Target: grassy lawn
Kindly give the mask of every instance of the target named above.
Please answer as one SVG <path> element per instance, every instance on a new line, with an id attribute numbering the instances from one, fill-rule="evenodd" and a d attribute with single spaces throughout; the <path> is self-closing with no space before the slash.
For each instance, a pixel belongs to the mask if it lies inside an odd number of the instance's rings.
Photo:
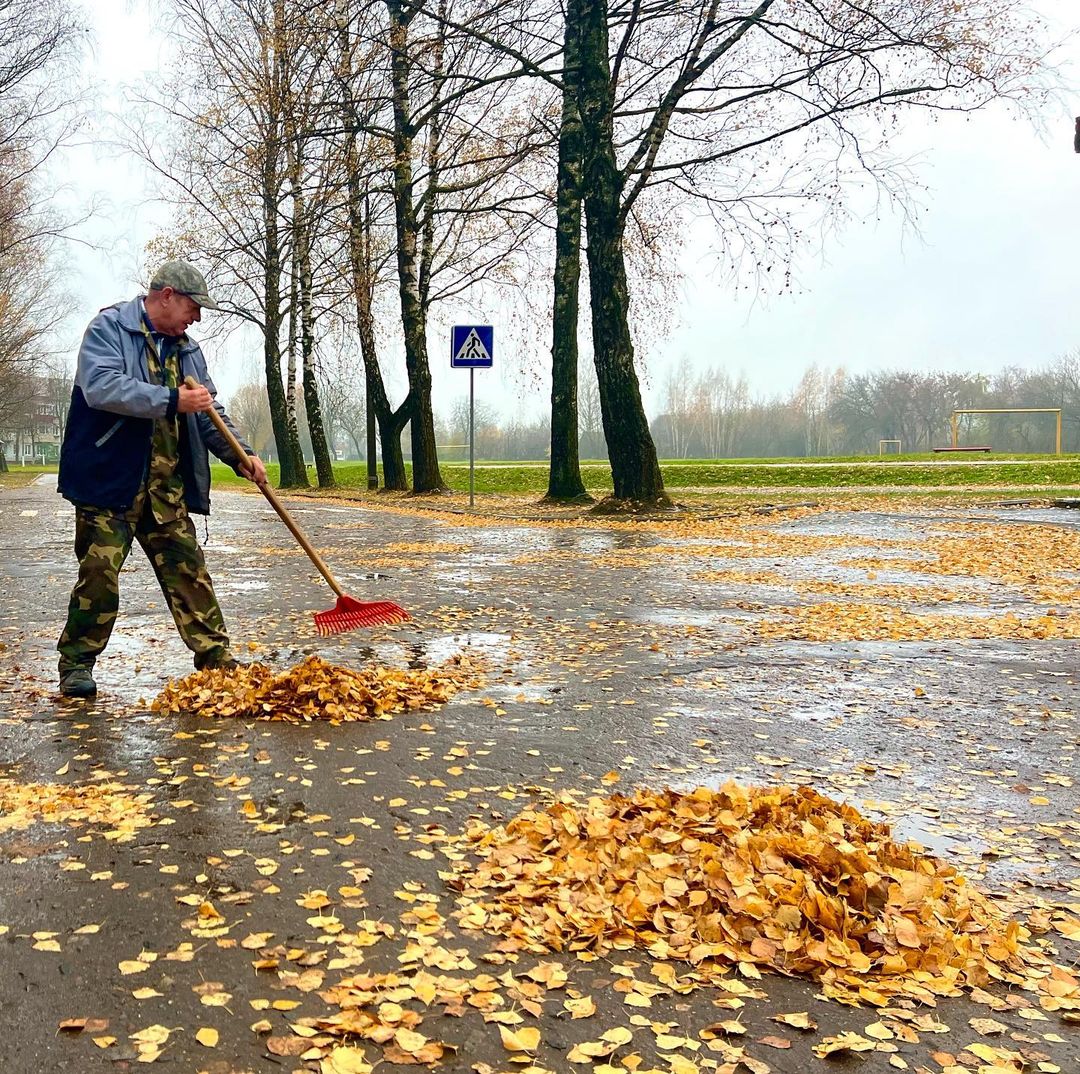
<path id="1" fill-rule="evenodd" d="M 979 465 L 933 457 L 902 458 L 903 466 L 874 457 L 841 461 L 835 460 L 715 461 L 681 460 L 661 463 L 666 487 L 673 491 L 701 489 L 717 490 L 807 488 L 826 490 L 837 487 L 918 489 L 922 487 L 985 487 L 1006 486 L 1045 493 L 1080 483 L 1080 457 L 1029 456 L 982 460 Z M 544 463 L 483 463 L 476 466 L 475 487 L 478 494 L 512 495 L 543 494 L 547 486 L 547 469 Z M 342 491 L 367 491 L 366 465 L 358 461 L 336 464 L 335 475 Z M 581 467 L 583 480 L 591 492 L 603 494 L 612 490 L 610 470 L 606 463 L 586 462 Z M 469 470 L 466 463 L 441 463 L 443 478 L 455 492 L 468 492 Z M 226 466 L 214 465 L 214 482 L 220 487 L 245 485 Z M 273 482 L 277 482 L 278 466 L 268 466 Z M 313 467 L 308 471 L 313 487 L 316 482 Z"/>
<path id="2" fill-rule="evenodd" d="M 39 476 L 44 473 L 55 473 L 57 469 L 56 465 L 31 465 L 25 466 L 9 463 L 10 470 L 6 472 L 0 472 L 0 489 L 25 487 L 30 484 Z"/>
<path id="3" fill-rule="evenodd" d="M 945 490 L 986 489 L 987 493 L 1004 488 L 1017 495 L 1070 495 L 1080 483 L 1080 456 L 980 456 L 975 457 L 901 456 L 883 460 L 876 456 L 841 459 L 713 460 L 670 460 L 661 462 L 666 488 L 681 498 L 712 494 L 738 494 L 788 490 L 813 490 L 825 494 L 838 489 L 910 492 Z M 547 488 L 547 465 L 543 462 L 482 462 L 476 466 L 475 485 L 477 495 L 541 497 Z M 339 489 L 346 494 L 367 494 L 366 464 L 360 462 L 344 462 L 334 466 Z M 581 463 L 582 477 L 589 491 L 597 497 L 611 493 L 611 472 L 606 462 L 588 461 Z M 15 466 L 8 474 L 0 474 L 0 489 L 23 487 L 41 474 L 55 472 L 55 466 Z M 468 493 L 469 465 L 455 461 L 441 463 L 443 478 L 455 493 Z M 213 464 L 213 480 L 217 488 L 251 487 L 223 464 Z M 267 468 L 276 486 L 279 467 L 273 463 Z M 313 488 L 317 485 L 313 466 L 308 469 Z"/>
<path id="4" fill-rule="evenodd" d="M 24 473 L 20 471 L 0 473 L 0 489 L 7 489 L 24 487 L 32 483 L 39 474 L 28 472 Z"/>

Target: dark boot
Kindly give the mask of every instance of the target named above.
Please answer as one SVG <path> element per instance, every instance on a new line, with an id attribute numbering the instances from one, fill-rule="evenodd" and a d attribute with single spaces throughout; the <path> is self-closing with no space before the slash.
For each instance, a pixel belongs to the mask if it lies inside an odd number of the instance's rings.
<path id="1" fill-rule="evenodd" d="M 61 694 L 66 697 L 83 698 L 95 695 L 98 689 L 89 668 L 83 667 L 76 667 L 62 673 L 60 677 L 59 689 Z"/>
<path id="2" fill-rule="evenodd" d="M 233 670 L 242 665 L 228 650 L 222 651 L 218 650 L 196 655 L 194 659 L 195 670 Z"/>

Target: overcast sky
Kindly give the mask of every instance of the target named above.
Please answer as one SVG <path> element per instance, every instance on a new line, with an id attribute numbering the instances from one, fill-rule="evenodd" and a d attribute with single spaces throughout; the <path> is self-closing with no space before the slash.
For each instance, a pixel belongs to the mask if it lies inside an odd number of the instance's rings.
<path id="1" fill-rule="evenodd" d="M 823 252 L 800 259 L 793 293 L 763 296 L 734 290 L 729 279 L 719 276 L 709 234 L 699 230 L 685 254 L 682 299 L 669 335 L 648 347 L 645 403 L 652 417 L 660 407 L 664 368 L 686 356 L 699 368 L 723 366 L 733 375 L 745 374 L 755 392 L 767 395 L 791 389 L 811 363 L 857 371 L 881 368 L 955 369 L 991 373 L 1008 364 L 1034 368 L 1080 346 L 1080 158 L 1072 151 L 1072 102 L 1068 98 L 1045 118 L 1045 135 L 998 107 L 967 117 L 944 117 L 934 124 L 912 116 L 894 148 L 901 156 L 917 158 L 917 173 L 924 186 L 918 234 L 894 215 L 854 222 L 829 238 Z M 73 348 L 82 327 L 101 306 L 134 294 L 144 245 L 165 219 L 165 209 L 147 200 L 151 185 L 143 166 L 96 147 L 92 143 L 68 154 L 63 164 L 66 203 L 97 202 L 99 207 L 80 234 L 98 248 L 78 250 L 71 284 L 75 300 Z M 124 107 L 120 86 L 154 78 L 168 60 L 168 42 L 155 32 L 141 0 L 82 0 L 95 25 L 90 75 L 101 87 L 102 116 L 93 132 L 105 131 L 105 110 Z M 512 356 L 498 354 L 502 368 L 477 374 L 477 395 L 507 410 L 536 412 L 546 407 L 546 389 L 515 371 Z M 255 347 L 238 341 L 226 348 L 207 346 L 211 368 L 225 398 L 252 368 Z M 449 370 L 446 341 L 430 339 L 437 400 L 468 390 L 464 372 Z M 1080 7 L 1075 0 L 1032 0 L 1030 6 L 1052 20 L 1060 37 L 1080 28 Z M 1072 40 L 1059 55 L 1074 86 L 1080 65 L 1080 41 Z M 446 320 L 468 322 L 472 311 L 463 305 L 459 316 L 452 310 Z"/>

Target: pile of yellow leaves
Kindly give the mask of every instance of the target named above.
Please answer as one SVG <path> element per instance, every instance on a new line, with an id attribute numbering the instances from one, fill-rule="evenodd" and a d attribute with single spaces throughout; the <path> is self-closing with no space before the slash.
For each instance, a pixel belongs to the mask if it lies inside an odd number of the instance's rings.
<path id="1" fill-rule="evenodd" d="M 845 1002 L 883 1004 L 898 994 L 929 1000 L 997 980 L 1033 988 L 1054 976 L 1057 1000 L 1080 1007 L 1076 978 L 1062 978 L 1019 923 L 1008 920 L 952 867 L 921 852 L 915 845 L 894 843 L 887 825 L 871 822 L 854 810 L 806 788 L 743 788 L 731 783 L 718 791 L 700 788 L 691 793 L 646 790 L 581 801 L 566 793 L 546 808 L 530 808 L 499 828 L 475 827 L 468 833 L 479 861 L 458 875 L 462 925 L 502 934 L 510 944 L 533 951 L 571 950 L 593 955 L 644 947 L 654 958 L 688 960 L 704 980 L 715 979 L 734 963 L 748 976 L 758 976 L 758 967 L 820 979 L 825 994 Z"/>
<path id="2" fill-rule="evenodd" d="M 130 841 L 137 829 L 149 826 L 153 823 L 146 811 L 153 797 L 149 794 L 136 795 L 115 783 L 79 785 L 26 783 L 0 778 L 0 832 L 26 828 L 39 821 L 82 827 L 86 825 L 105 826 L 104 837 L 119 842 Z"/>
<path id="3" fill-rule="evenodd" d="M 389 719 L 396 712 L 429 708 L 446 703 L 459 689 L 477 684 L 475 672 L 458 656 L 432 669 L 375 668 L 358 671 L 329 663 L 314 655 L 293 668 L 278 674 L 264 664 L 255 663 L 230 670 L 204 670 L 169 683 L 152 704 L 153 710 L 171 713 L 185 712 L 210 717 L 232 716 L 250 719 L 278 720 L 298 723 L 319 720 L 338 722 Z"/>

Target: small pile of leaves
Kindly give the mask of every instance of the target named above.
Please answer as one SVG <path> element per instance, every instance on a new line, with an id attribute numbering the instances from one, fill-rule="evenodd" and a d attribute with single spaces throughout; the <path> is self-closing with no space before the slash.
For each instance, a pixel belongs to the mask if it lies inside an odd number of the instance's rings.
<path id="1" fill-rule="evenodd" d="M 426 1036 L 417 1029 L 423 1019 L 422 1014 L 401 1005 L 407 1000 L 419 998 L 409 978 L 394 974 L 361 975 L 347 979 L 319 994 L 328 1002 L 340 1006 L 341 1011 L 324 1018 L 301 1018 L 293 1025 L 294 1032 L 306 1030 L 308 1048 L 313 1044 L 313 1035 L 322 1045 L 339 1040 L 343 1042 L 370 1041 L 382 1047 L 382 1061 L 398 1064 L 434 1064 L 455 1051 L 452 1045 Z M 431 983 L 423 987 L 429 1003 L 437 995 L 436 978 L 424 975 Z"/>
<path id="2" fill-rule="evenodd" d="M 0 832 L 27 828 L 39 821 L 62 824 L 80 828 L 87 825 L 104 826 L 103 837 L 119 842 L 131 841 L 137 829 L 149 826 L 153 823 L 147 812 L 152 795 L 131 793 L 128 789 L 114 783 L 76 785 L 41 783 L 21 783 L 0 777 Z"/>
<path id="3" fill-rule="evenodd" d="M 696 965 L 702 979 L 717 978 L 732 964 L 751 977 L 761 968 L 820 980 L 825 994 L 848 1003 L 886 1004 L 892 996 L 905 995 L 929 1001 L 997 980 L 1036 989 L 1056 972 L 1019 922 L 1008 920 L 953 867 L 922 852 L 915 844 L 893 842 L 888 825 L 867 820 L 855 810 L 807 788 L 745 788 L 730 783 L 719 791 L 700 788 L 690 793 L 647 790 L 581 800 L 565 793 L 549 806 L 529 808 L 505 825 L 493 829 L 478 825 L 467 834 L 479 861 L 464 867 L 457 879 L 461 924 L 502 935 L 504 944 L 532 951 L 580 951 L 586 958 L 641 947 L 655 958 L 685 960 Z M 1066 1006 L 1080 1005 L 1076 980 L 1066 981 Z"/>
<path id="4" fill-rule="evenodd" d="M 169 683 L 152 704 L 153 711 L 172 713 L 184 712 L 209 717 L 233 717 L 298 723 L 319 720 L 342 722 L 387 719 L 401 711 L 432 708 L 445 703 L 461 689 L 478 684 L 475 673 L 460 656 L 429 669 L 374 668 L 358 671 L 332 664 L 314 655 L 289 670 L 277 673 L 264 664 L 254 663 L 229 670 L 203 670 Z"/>

